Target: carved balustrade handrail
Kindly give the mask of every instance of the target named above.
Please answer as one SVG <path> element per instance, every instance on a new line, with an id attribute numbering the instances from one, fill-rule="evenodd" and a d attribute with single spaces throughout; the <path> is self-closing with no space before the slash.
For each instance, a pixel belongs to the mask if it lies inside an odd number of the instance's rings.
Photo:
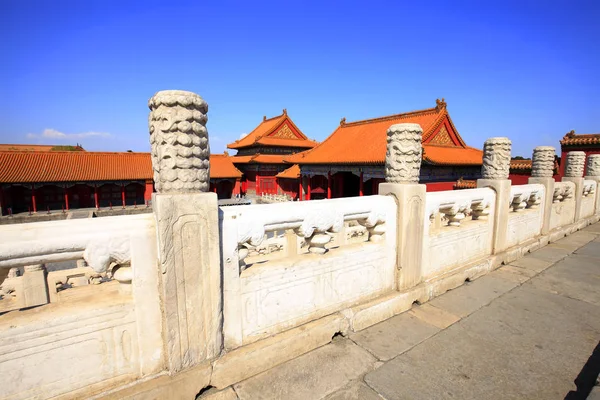
<path id="1" fill-rule="evenodd" d="M 73 260 L 86 258 L 90 266 L 97 272 L 105 272 L 112 261 L 121 264 L 130 262 L 129 241 L 130 234 L 153 226 L 154 222 L 152 214 L 141 215 L 118 216 L 76 220 L 65 220 L 9 225 L 0 226 L 0 268 L 10 268 L 28 265 Z"/>
<path id="2" fill-rule="evenodd" d="M 465 218 L 468 213 L 472 213 L 474 219 L 479 219 L 488 215 L 490 206 L 494 204 L 495 193 L 492 189 L 486 188 L 479 188 L 456 191 L 452 190 L 450 191 L 430 192 L 426 194 L 426 207 L 425 218 L 427 222 L 433 216 L 438 213 L 445 214 L 448 219 L 450 226 L 460 226 L 460 221 Z"/>
<path id="3" fill-rule="evenodd" d="M 540 184 L 527 184 L 523 185 L 511 186 L 511 190 L 509 199 L 509 203 L 515 213 L 527 208 L 537 208 L 541 202 L 545 192 L 545 187 Z"/>
<path id="4" fill-rule="evenodd" d="M 594 180 L 586 180 L 588 179 L 584 180 L 583 189 L 583 196 L 587 196 L 596 192 L 597 188 L 597 182 Z"/>
<path id="5" fill-rule="evenodd" d="M 575 183 L 571 182 L 555 182 L 554 185 L 553 202 L 556 203 L 564 201 L 573 198 L 575 191 Z"/>
<path id="6" fill-rule="evenodd" d="M 372 242 L 379 239 L 383 233 L 381 227 L 391 215 L 386 211 L 395 206 L 394 200 L 389 196 L 371 196 L 326 200 L 318 200 L 307 202 L 285 202 L 262 205 L 249 205 L 223 210 L 221 220 L 235 220 L 236 230 L 236 241 L 242 252 L 247 254 L 245 249 L 240 248 L 247 243 L 252 246 L 260 245 L 268 231 L 293 229 L 297 235 L 307 238 L 309 245 L 309 251 L 321 253 L 325 251 L 324 246 L 331 239 L 327 237 L 327 232 L 334 233 L 341 230 L 345 221 L 357 220 L 369 230 Z M 246 255 L 239 255 L 242 259 Z"/>

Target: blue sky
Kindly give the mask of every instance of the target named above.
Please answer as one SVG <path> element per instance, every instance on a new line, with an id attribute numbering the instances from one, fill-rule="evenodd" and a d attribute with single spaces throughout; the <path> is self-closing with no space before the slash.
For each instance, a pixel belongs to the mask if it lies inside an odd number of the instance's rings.
<path id="1" fill-rule="evenodd" d="M 343 116 L 349 121 L 432 107 L 436 98 L 445 97 L 452 119 L 468 145 L 480 148 L 487 137 L 507 136 L 513 140 L 513 155 L 529 156 L 536 145 L 559 145 L 558 141 L 571 128 L 582 134 L 600 132 L 600 28 L 600 1 L 447 1 L 345 2 L 337 1 L 219 2 L 50 1 L 0 1 L 0 143 L 82 144 L 88 150 L 119 151 L 149 151 L 147 99 L 160 89 L 180 89 L 198 92 L 209 104 L 209 132 L 212 152 L 223 152 L 226 144 L 251 131 L 263 118 L 280 114 L 284 107 L 306 136 L 323 141 L 336 127 Z"/>

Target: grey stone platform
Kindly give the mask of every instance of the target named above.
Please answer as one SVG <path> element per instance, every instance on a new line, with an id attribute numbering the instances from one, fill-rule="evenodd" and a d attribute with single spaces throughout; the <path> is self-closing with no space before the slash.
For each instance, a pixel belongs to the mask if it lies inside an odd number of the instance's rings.
<path id="1" fill-rule="evenodd" d="M 223 392 L 209 397 L 235 399 L 366 399 L 544 399 L 584 399 L 592 392 L 589 399 L 600 398 L 597 388 L 592 391 L 600 369 L 600 222 L 443 295 L 423 305 L 345 338 L 337 337 L 332 343 L 237 384 Z"/>

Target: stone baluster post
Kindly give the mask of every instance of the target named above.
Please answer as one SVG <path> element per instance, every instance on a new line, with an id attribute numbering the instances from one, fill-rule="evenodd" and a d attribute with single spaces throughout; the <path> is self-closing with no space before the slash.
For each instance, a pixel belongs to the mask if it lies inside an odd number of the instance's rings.
<path id="1" fill-rule="evenodd" d="M 222 315 L 217 194 L 209 191 L 209 144 L 206 126 L 208 105 L 199 95 L 186 91 L 170 90 L 157 92 L 149 101 L 150 114 L 149 125 L 155 186 L 157 193 L 153 193 L 152 200 L 158 234 L 158 250 L 162 292 L 163 325 L 167 364 L 171 373 L 196 365 L 219 354 L 223 342 L 220 330 Z"/>
<path id="2" fill-rule="evenodd" d="M 390 126 L 387 132 L 387 148 L 385 170 L 385 176 L 386 182 L 379 185 L 379 195 L 394 195 L 398 207 L 397 220 L 397 289 L 401 290 L 413 287 L 420 283 L 422 278 L 422 263 L 426 193 L 426 185 L 418 183 L 422 156 L 422 128 L 417 124 L 404 123 Z"/>
<path id="3" fill-rule="evenodd" d="M 23 288 L 24 307 L 31 307 L 46 304 L 49 302 L 49 293 L 47 283 L 47 271 L 44 264 L 28 265 L 24 267 L 23 283 L 22 290 Z"/>
<path id="4" fill-rule="evenodd" d="M 508 178 L 509 174 L 511 155 L 511 142 L 508 138 L 502 137 L 496 137 L 485 140 L 484 149 L 482 171 L 482 179 L 477 179 L 477 188 L 483 188 L 488 187 L 492 189 L 496 192 L 496 199 L 494 213 L 493 254 L 497 254 L 507 249 L 507 239 L 508 217 L 512 200 L 510 197 L 511 186 L 511 182 Z"/>
<path id="5" fill-rule="evenodd" d="M 563 182 L 573 182 L 575 185 L 575 192 L 574 196 L 575 202 L 575 211 L 574 222 L 580 221 L 581 215 L 581 205 L 583 194 L 583 183 L 584 179 L 583 177 L 586 155 L 584 151 L 572 151 L 567 153 L 566 160 L 565 176 L 562 179 Z"/>
<path id="6" fill-rule="evenodd" d="M 553 176 L 554 172 L 555 152 L 554 147 L 548 146 L 538 146 L 533 150 L 532 165 L 532 172 L 531 176 L 528 180 L 528 184 L 542 184 L 545 189 L 545 194 L 542 200 L 543 204 L 543 220 L 541 232 L 544 235 L 548 233 L 550 229 L 550 222 L 552 207 L 555 182 Z"/>
<path id="7" fill-rule="evenodd" d="M 594 180 L 597 182 L 597 186 L 595 194 L 595 214 L 600 216 L 600 154 L 593 154 L 588 156 L 587 160 L 586 171 L 586 179 L 590 180 Z"/>

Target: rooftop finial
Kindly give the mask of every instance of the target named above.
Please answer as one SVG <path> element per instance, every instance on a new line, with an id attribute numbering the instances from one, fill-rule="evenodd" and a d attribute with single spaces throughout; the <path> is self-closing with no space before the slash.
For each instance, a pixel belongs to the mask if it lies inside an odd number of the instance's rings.
<path id="1" fill-rule="evenodd" d="M 284 108 L 283 111 L 283 115 L 287 115 L 287 109 Z"/>
<path id="2" fill-rule="evenodd" d="M 263 117 L 263 121 L 266 121 L 267 118 L 265 114 Z"/>
<path id="3" fill-rule="evenodd" d="M 340 122 L 340 126 L 344 126 L 346 123 L 346 118 L 344 117 L 342 118 L 341 118 Z"/>
<path id="4" fill-rule="evenodd" d="M 445 109 L 447 105 L 444 98 L 440 99 L 436 99 L 436 109 L 438 110 Z"/>
<path id="5" fill-rule="evenodd" d="M 566 136 L 569 137 L 575 136 L 575 130 L 570 130 L 572 131 L 568 132 Z"/>

